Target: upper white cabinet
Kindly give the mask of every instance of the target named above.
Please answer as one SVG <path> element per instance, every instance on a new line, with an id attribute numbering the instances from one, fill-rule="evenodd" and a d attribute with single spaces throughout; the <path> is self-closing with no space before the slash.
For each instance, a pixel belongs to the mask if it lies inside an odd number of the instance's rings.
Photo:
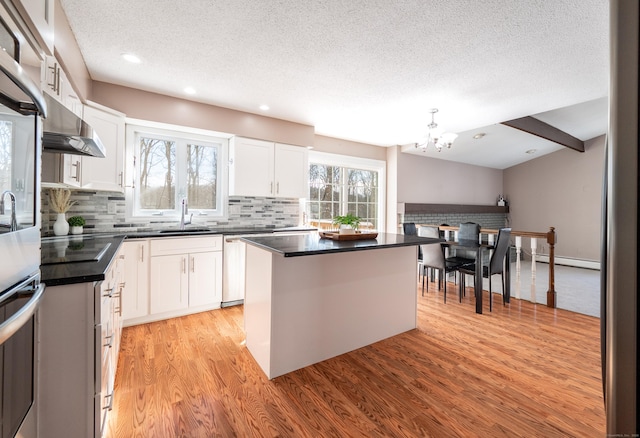
<path id="1" fill-rule="evenodd" d="M 40 45 L 50 53 L 54 53 L 54 4 L 55 0 L 20 0 L 13 2 L 24 19 Z"/>
<path id="2" fill-rule="evenodd" d="M 125 134 L 125 115 L 118 112 L 97 104 L 93 104 L 84 106 L 84 120 L 95 130 L 106 149 L 106 158 L 82 157 L 82 176 L 81 187 L 86 189 L 97 190 L 124 192 L 124 156 Z"/>
<path id="3" fill-rule="evenodd" d="M 73 88 L 59 62 L 54 56 L 47 56 L 43 65 L 41 76 L 41 87 L 46 93 L 53 97 L 78 116 L 83 118 L 83 105 L 77 94 Z"/>
<path id="4" fill-rule="evenodd" d="M 109 108 L 96 104 L 84 105 L 83 119 L 96 131 L 106 150 L 106 158 L 100 158 L 77 155 L 47 153 L 43 154 L 43 169 L 42 180 L 45 187 L 61 184 L 81 189 L 120 192 L 124 192 L 124 156 L 125 134 L 125 115 Z"/>
<path id="5" fill-rule="evenodd" d="M 250 139 L 235 137 L 230 141 L 229 194 L 233 196 L 253 196 L 303 198 L 307 196 L 308 176 L 308 150 L 304 147 L 295 146 Z"/>

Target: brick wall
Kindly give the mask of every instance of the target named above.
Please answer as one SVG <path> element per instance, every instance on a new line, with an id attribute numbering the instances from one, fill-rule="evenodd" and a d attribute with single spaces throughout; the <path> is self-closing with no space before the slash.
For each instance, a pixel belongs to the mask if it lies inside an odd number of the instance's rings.
<path id="1" fill-rule="evenodd" d="M 461 223 L 466 222 L 474 222 L 480 224 L 482 228 L 497 229 L 508 226 L 508 215 L 504 213 L 479 213 L 475 214 L 471 213 L 445 214 L 405 214 L 402 219 L 402 223 L 409 222 L 413 222 L 417 224 L 425 224 L 436 225 L 447 224 L 451 226 L 457 226 Z"/>

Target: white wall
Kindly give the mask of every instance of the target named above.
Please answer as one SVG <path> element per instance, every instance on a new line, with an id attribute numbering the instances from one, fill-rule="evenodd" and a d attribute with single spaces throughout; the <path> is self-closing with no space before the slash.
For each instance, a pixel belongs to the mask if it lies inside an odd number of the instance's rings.
<path id="1" fill-rule="evenodd" d="M 489 168 L 418 156 L 406 153 L 398 153 L 397 181 L 397 202 L 415 203 L 490 205 L 495 205 L 498 195 L 503 193 L 503 171 Z"/>
<path id="2" fill-rule="evenodd" d="M 585 153 L 580 153 L 570 149 L 564 149 L 504 170 L 504 187 L 510 207 L 511 226 L 514 230 L 547 232 L 550 226 L 556 227 L 557 239 L 555 255 L 588 260 L 599 260 L 600 256 L 601 194 L 603 173 L 605 136 L 601 136 L 585 142 Z M 546 253 L 549 249 L 545 246 L 542 250 Z"/>

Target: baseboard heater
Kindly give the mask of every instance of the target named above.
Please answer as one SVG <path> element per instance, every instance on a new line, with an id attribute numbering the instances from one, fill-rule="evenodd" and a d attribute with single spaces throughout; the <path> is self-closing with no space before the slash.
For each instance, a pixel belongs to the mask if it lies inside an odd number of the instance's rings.
<path id="1" fill-rule="evenodd" d="M 556 265 L 561 265 L 565 266 L 583 268 L 596 270 L 600 270 L 600 262 L 591 260 L 585 260 L 566 257 L 560 257 L 556 256 L 554 260 Z M 549 259 L 548 255 L 536 255 L 536 261 L 544 263 L 549 263 Z"/>

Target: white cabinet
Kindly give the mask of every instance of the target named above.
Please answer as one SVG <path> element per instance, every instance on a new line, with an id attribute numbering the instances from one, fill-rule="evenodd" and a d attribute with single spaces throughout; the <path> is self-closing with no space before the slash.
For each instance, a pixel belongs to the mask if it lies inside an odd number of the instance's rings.
<path id="1" fill-rule="evenodd" d="M 246 196 L 281 197 L 302 198 L 307 196 L 308 176 L 308 150 L 304 147 L 295 146 L 250 139 L 236 137 L 230 142 L 229 195 Z"/>
<path id="2" fill-rule="evenodd" d="M 50 53 L 54 52 L 54 0 L 20 0 L 14 3 L 17 8 L 38 41 L 38 43 Z"/>
<path id="3" fill-rule="evenodd" d="M 90 157 L 82 157 L 81 185 L 83 189 L 124 192 L 124 156 L 125 134 L 125 115 L 118 112 L 97 104 L 85 105 L 83 118 L 97 133 L 106 150 L 106 157 L 102 158 Z"/>
<path id="4" fill-rule="evenodd" d="M 213 309 L 220 307 L 222 296 L 222 236 L 208 236 L 200 237 L 169 237 L 150 240 L 150 262 L 149 313 L 148 317 L 135 319 L 136 323 L 146 322 Z"/>
<path id="5" fill-rule="evenodd" d="M 124 256 L 126 261 L 126 268 L 124 272 L 125 280 L 125 284 L 122 296 L 122 307 L 123 319 L 126 325 L 128 325 L 128 321 L 133 319 L 147 316 L 149 312 L 149 241 L 145 240 L 128 240 L 123 243 Z"/>
<path id="6" fill-rule="evenodd" d="M 155 256 L 151 258 L 151 285 L 150 310 L 152 314 L 158 314 L 171 311 L 186 309 L 189 304 L 188 290 L 189 286 L 188 267 L 189 254 L 171 255 Z"/>
<path id="7" fill-rule="evenodd" d="M 210 252 L 194 253 L 189 254 L 188 267 L 189 265 L 188 286 L 189 290 L 188 305 L 195 308 L 208 305 L 215 304 L 219 307 L 222 297 L 222 251 L 208 251 Z"/>
<path id="8" fill-rule="evenodd" d="M 67 154 L 43 153 L 43 171 L 42 178 L 44 187 L 56 186 L 60 184 L 81 189 L 120 192 L 124 192 L 124 156 L 125 134 L 125 115 L 116 111 L 94 103 L 84 106 L 83 118 L 96 131 L 106 150 L 106 158 L 101 158 Z"/>
<path id="9" fill-rule="evenodd" d="M 72 86 L 60 64 L 56 58 L 52 56 L 47 56 L 43 65 L 43 69 L 41 73 L 41 84 L 43 91 L 53 97 L 78 116 L 83 118 L 83 106 L 81 101 Z"/>
<path id="10" fill-rule="evenodd" d="M 123 278 L 124 260 L 121 251 L 112 261 L 103 281 L 47 287 L 38 315 L 39 356 L 38 371 L 38 434 L 39 438 L 58 437 L 102 437 L 113 400 L 115 376 L 121 332 L 121 295 L 124 284 Z"/>

